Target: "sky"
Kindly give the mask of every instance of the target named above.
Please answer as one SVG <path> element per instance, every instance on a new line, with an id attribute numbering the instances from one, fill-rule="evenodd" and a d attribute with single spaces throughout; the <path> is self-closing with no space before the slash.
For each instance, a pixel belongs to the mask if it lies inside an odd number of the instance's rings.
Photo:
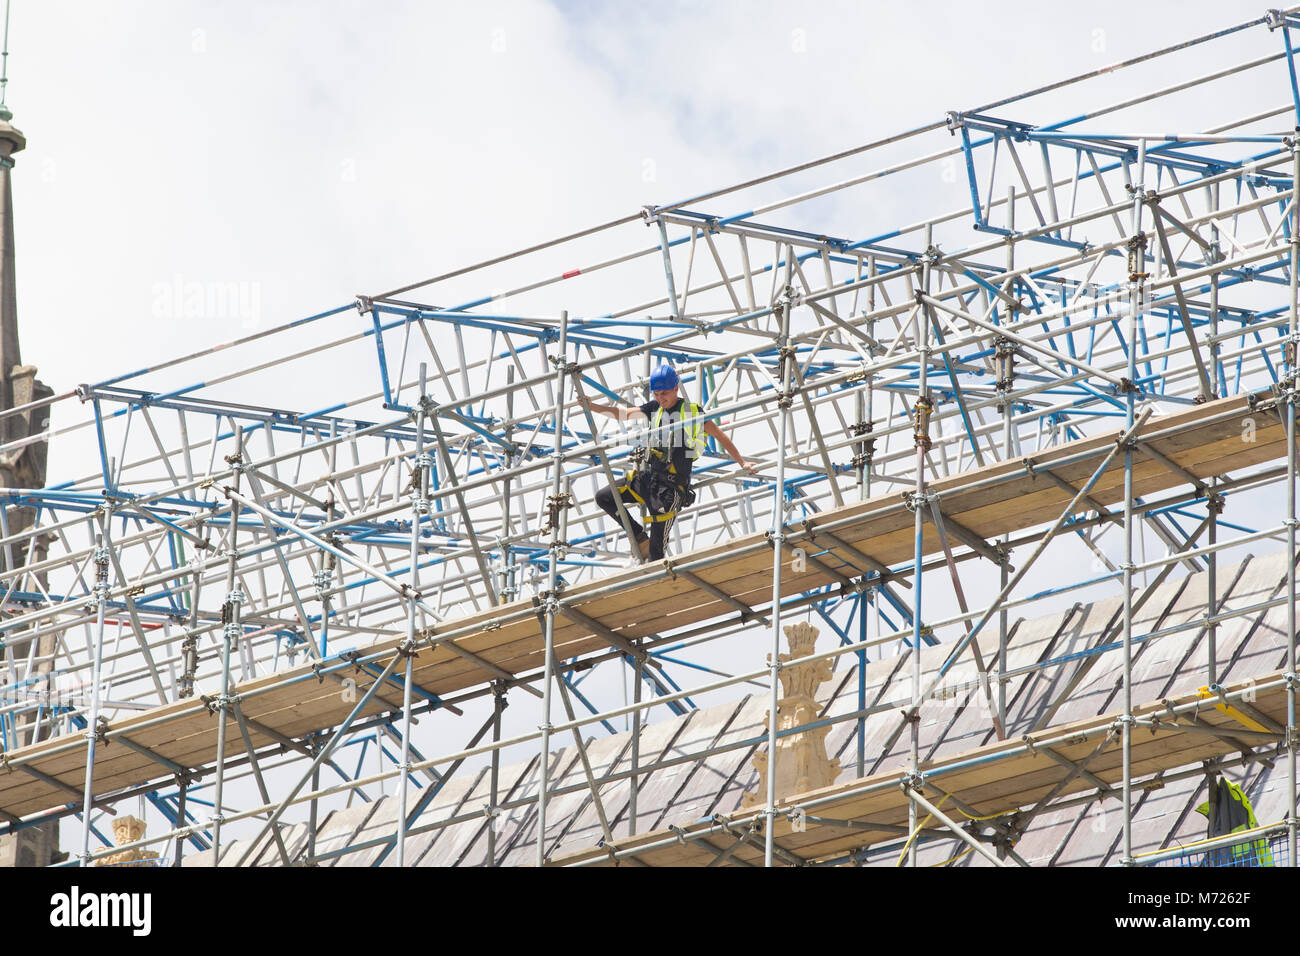
<path id="1" fill-rule="evenodd" d="M 259 2 L 13 0 L 7 102 L 29 143 L 14 172 L 19 300 L 24 357 L 59 392 L 277 324 L 658 203 L 664 203 L 941 118 L 946 109 L 964 109 L 1263 13 L 1256 3 L 855 3 L 448 3 L 263 0 Z M 182 309 L 176 293 L 196 282 L 211 293 L 207 307 Z"/>

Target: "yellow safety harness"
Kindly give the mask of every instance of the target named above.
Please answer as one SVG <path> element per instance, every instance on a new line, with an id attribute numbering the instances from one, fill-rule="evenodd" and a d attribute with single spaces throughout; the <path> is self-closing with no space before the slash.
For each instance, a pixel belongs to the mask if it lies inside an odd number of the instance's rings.
<path id="1" fill-rule="evenodd" d="M 681 406 L 683 432 L 687 453 L 692 460 L 698 459 L 703 452 L 705 445 L 705 432 L 700 420 L 702 409 L 700 405 L 684 401 Z M 673 462 L 671 441 L 666 448 L 662 437 L 649 447 L 650 454 L 666 462 L 668 473 L 676 477 L 677 471 Z M 625 482 L 618 490 L 619 495 L 625 491 L 630 492 L 635 501 L 649 511 L 649 505 L 637 492 L 633 486 L 637 471 L 627 474 Z M 643 523 L 672 522 L 676 516 L 675 508 L 660 515 L 647 514 L 643 519 Z M 658 430 L 662 426 L 664 410 L 661 405 L 651 423 L 652 430 Z"/>

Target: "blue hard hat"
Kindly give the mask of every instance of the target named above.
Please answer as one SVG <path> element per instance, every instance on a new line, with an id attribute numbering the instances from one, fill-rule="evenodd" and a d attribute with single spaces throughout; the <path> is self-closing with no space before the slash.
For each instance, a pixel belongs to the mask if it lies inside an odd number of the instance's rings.
<path id="1" fill-rule="evenodd" d="M 662 391 L 676 388 L 680 382 L 679 376 L 669 364 L 662 364 L 651 374 L 649 382 L 651 391 Z"/>

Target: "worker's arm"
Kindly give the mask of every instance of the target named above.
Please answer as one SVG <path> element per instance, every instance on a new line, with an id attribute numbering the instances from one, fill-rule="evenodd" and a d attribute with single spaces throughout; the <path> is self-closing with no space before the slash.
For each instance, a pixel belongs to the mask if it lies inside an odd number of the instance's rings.
<path id="1" fill-rule="evenodd" d="M 625 422 L 630 419 L 636 417 L 645 418 L 644 412 L 637 406 L 617 406 L 597 404 L 591 399 L 585 396 L 577 399 L 578 404 L 594 413 L 602 414 Z"/>
<path id="2" fill-rule="evenodd" d="M 718 440 L 731 458 L 743 469 L 752 474 L 757 474 L 758 463 L 744 458 L 740 453 L 735 445 L 712 420 L 704 423 L 704 431 L 709 435 Z"/>

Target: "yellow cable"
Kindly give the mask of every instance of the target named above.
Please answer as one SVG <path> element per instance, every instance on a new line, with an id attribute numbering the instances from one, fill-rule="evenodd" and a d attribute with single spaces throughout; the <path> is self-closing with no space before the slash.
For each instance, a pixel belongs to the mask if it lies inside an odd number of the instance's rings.
<path id="1" fill-rule="evenodd" d="M 925 820 L 921 821 L 909 837 L 900 854 L 896 867 L 901 867 L 903 858 L 919 832 L 932 817 L 931 813 L 926 815 Z M 966 813 L 958 808 L 958 812 L 968 819 L 974 821 L 985 821 L 1012 814 L 1016 811 L 1005 811 L 985 816 L 974 816 Z M 968 848 L 966 851 L 942 863 L 932 864 L 927 866 L 941 866 L 955 862 L 971 852 L 973 852 L 973 848 Z M 935 808 L 941 807 L 952 794 L 945 794 Z"/>
<path id="2" fill-rule="evenodd" d="M 974 821 L 984 821 L 994 819 L 1014 813 L 1016 811 L 1005 811 L 985 816 L 973 816 L 962 811 L 958 807 L 958 812 L 968 819 Z"/>
<path id="3" fill-rule="evenodd" d="M 938 863 L 927 865 L 930 867 L 940 867 L 949 865 L 958 861 L 973 852 L 975 852 L 973 848 L 968 847 L 967 849 L 948 860 Z"/>
<path id="4" fill-rule="evenodd" d="M 932 814 L 927 814 L 924 820 L 920 821 L 917 825 L 916 829 L 912 832 L 904 846 L 896 863 L 896 867 L 901 867 L 903 859 L 912 843 L 916 838 L 920 831 L 932 818 Z M 942 800 L 936 805 L 936 809 L 941 808 L 951 794 L 945 794 Z"/>
<path id="5" fill-rule="evenodd" d="M 1240 843 L 1258 842 L 1267 831 L 1274 830 L 1285 825 L 1283 822 L 1265 825 L 1260 825 L 1251 829 L 1240 831 L 1235 831 L 1228 835 L 1234 838 L 1241 838 Z M 1207 843 L 1223 839 L 1223 835 L 1216 837 L 1209 837 L 1187 843 L 1179 843 L 1177 847 L 1170 847 L 1133 855 L 1136 860 L 1177 849 L 1184 851 L 1193 851 Z"/>

